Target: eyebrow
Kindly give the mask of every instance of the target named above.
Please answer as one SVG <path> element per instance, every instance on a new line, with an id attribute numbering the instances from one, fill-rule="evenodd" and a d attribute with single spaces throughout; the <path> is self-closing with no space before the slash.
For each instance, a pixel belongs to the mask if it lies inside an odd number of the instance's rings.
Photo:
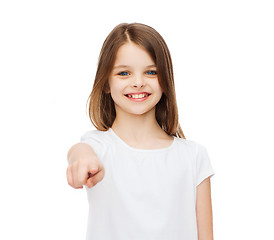
<path id="1" fill-rule="evenodd" d="M 116 65 L 118 66 L 114 66 L 113 69 L 120 68 L 130 68 L 130 66 L 126 65 Z M 147 68 L 156 67 L 156 65 L 154 64 L 153 65 L 149 65 L 145 67 Z"/>

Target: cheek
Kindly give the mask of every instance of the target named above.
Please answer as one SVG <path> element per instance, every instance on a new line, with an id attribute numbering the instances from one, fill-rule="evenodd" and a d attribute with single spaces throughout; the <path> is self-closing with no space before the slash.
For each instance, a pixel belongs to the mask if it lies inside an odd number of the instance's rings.
<path id="1" fill-rule="evenodd" d="M 118 90 L 117 80 L 116 82 L 115 79 L 111 78 L 109 80 L 109 84 L 110 90 L 113 94 L 114 93 Z"/>
<path id="2" fill-rule="evenodd" d="M 110 91 L 111 91 L 113 95 L 120 95 L 122 92 L 122 86 L 120 85 L 115 84 L 117 85 L 111 85 L 110 87 Z"/>
<path id="3" fill-rule="evenodd" d="M 114 101 L 115 101 L 121 98 L 121 94 L 122 95 L 124 91 L 124 86 L 125 88 L 124 84 L 123 84 L 116 79 L 110 79 L 109 83 L 110 91 L 111 96 Z"/>
<path id="4" fill-rule="evenodd" d="M 154 88 L 156 92 L 161 93 L 163 93 L 161 86 L 159 84 L 158 80 L 153 83 L 153 88 Z"/>

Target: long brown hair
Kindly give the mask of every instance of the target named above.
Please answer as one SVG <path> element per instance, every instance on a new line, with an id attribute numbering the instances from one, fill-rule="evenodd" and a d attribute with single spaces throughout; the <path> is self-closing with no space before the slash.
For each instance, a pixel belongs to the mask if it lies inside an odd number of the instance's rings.
<path id="1" fill-rule="evenodd" d="M 110 33 L 104 41 L 99 57 L 97 70 L 92 91 L 88 99 L 89 105 L 89 116 L 92 123 L 98 130 L 105 131 L 111 127 L 115 119 L 116 115 L 115 106 L 109 90 L 108 79 L 113 67 L 117 51 L 122 45 L 130 41 L 144 48 L 152 58 L 156 65 L 159 84 L 163 92 L 161 99 L 156 105 L 155 116 L 157 121 L 160 126 L 168 135 L 186 139 L 178 121 L 178 111 L 176 99 L 172 62 L 169 50 L 163 38 L 156 30 L 149 26 L 138 23 L 123 23 L 116 26 Z"/>

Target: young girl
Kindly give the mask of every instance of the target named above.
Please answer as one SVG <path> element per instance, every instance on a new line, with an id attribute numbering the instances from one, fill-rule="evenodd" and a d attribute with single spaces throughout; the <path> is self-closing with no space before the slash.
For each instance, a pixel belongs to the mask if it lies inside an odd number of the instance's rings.
<path id="1" fill-rule="evenodd" d="M 72 146 L 68 153 L 67 181 L 74 188 L 81 188 L 86 185 L 89 204 L 89 213 L 86 240 L 213 240 L 213 234 L 210 178 L 214 174 L 207 151 L 202 145 L 194 141 L 186 140 L 179 124 L 171 57 L 167 45 L 159 33 L 149 26 L 137 23 L 129 24 L 124 23 L 115 27 L 105 40 L 100 53 L 97 71 L 92 91 L 89 98 L 89 116 L 96 130 L 87 131 L 81 138 L 81 142 Z"/>

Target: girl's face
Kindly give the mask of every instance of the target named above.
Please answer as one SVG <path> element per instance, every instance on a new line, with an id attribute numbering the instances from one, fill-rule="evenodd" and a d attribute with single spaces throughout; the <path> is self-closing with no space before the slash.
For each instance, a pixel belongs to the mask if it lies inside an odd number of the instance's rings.
<path id="1" fill-rule="evenodd" d="M 162 90 L 159 84 L 157 74 L 157 70 L 154 62 L 148 53 L 143 48 L 131 42 L 123 45 L 118 49 L 113 69 L 109 77 L 109 85 L 112 98 L 115 104 L 116 114 L 118 115 L 120 111 L 132 114 L 137 114 L 139 115 L 144 114 L 150 111 L 155 111 L 156 104 L 158 103 L 162 95 Z"/>

